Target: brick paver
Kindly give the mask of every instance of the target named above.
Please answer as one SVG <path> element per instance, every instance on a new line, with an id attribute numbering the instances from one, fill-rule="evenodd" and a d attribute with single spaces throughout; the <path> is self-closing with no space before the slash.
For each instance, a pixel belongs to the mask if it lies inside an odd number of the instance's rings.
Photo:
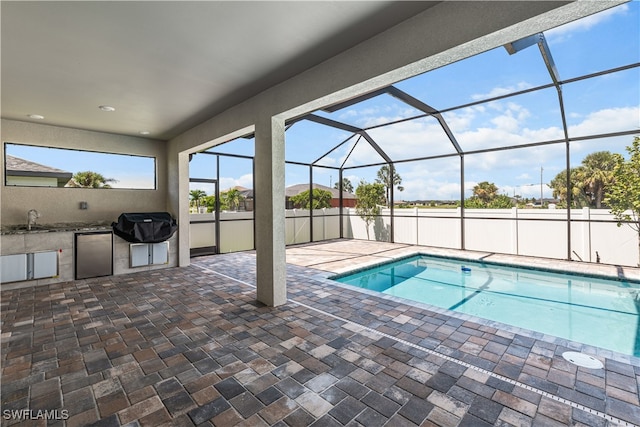
<path id="1" fill-rule="evenodd" d="M 194 259 L 193 266 L 94 279 L 2 292 L 2 410 L 67 410 L 66 420 L 40 421 L 38 425 L 222 425 L 354 425 L 377 426 L 428 425 L 453 426 L 514 425 L 612 425 L 616 418 L 630 424 L 640 424 L 638 401 L 640 366 L 637 359 L 602 358 L 606 369 L 593 370 L 572 366 L 560 356 L 569 343 L 515 332 L 335 285 L 321 277 L 322 271 L 308 267 L 288 265 L 289 302 L 273 309 L 255 302 L 255 256 L 249 252 Z M 7 417 L 3 414 L 2 425 L 22 425 L 18 417 Z M 398 251 L 400 247 L 382 243 L 375 252 Z M 356 242 L 344 242 L 343 254 L 357 247 Z M 232 280 L 213 272 L 219 272 L 242 281 Z"/>

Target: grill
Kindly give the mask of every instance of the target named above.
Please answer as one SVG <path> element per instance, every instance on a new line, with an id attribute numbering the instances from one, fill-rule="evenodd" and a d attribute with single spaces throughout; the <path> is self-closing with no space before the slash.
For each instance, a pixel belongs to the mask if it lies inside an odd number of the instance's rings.
<path id="1" fill-rule="evenodd" d="M 118 217 L 118 221 L 112 223 L 113 232 L 120 237 L 129 242 L 134 243 L 157 243 L 162 242 L 171 238 L 177 229 L 177 222 L 168 212 L 155 212 L 153 213 L 123 213 Z"/>

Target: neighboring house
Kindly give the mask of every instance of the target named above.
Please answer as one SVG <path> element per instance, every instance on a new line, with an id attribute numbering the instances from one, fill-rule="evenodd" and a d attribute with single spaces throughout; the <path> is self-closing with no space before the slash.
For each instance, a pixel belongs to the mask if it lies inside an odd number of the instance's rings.
<path id="1" fill-rule="evenodd" d="M 254 211 L 254 195 L 253 190 L 242 186 L 235 186 L 226 190 L 220 191 L 221 198 L 227 192 L 231 190 L 237 190 L 241 198 L 239 202 L 237 207 L 237 211 Z"/>
<path id="2" fill-rule="evenodd" d="M 285 188 L 285 195 L 286 209 L 293 209 L 294 207 L 290 199 L 292 197 L 309 190 L 309 184 L 297 184 Z M 324 190 L 331 192 L 332 196 L 330 201 L 331 207 L 340 207 L 340 193 L 338 189 L 331 188 L 323 185 L 314 183 L 312 188 Z M 357 199 L 354 194 L 342 191 L 343 207 L 355 207 Z"/>
<path id="3" fill-rule="evenodd" d="M 5 184 L 8 186 L 29 186 L 52 187 L 63 187 L 69 182 L 72 177 L 72 173 L 16 157 L 7 154 L 5 157 Z"/>
<path id="4" fill-rule="evenodd" d="M 236 186 L 232 189 L 237 189 L 242 199 L 239 204 L 238 209 L 240 211 L 253 211 L 254 207 L 254 194 L 253 190 L 240 186 Z"/>

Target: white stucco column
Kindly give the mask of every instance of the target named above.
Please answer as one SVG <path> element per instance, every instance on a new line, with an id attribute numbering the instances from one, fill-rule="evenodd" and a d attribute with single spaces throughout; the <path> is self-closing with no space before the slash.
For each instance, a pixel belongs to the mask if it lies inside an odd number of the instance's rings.
<path id="1" fill-rule="evenodd" d="M 255 238 L 257 258 L 257 300 L 269 306 L 277 306 L 285 303 L 287 299 L 286 280 L 285 235 L 285 197 L 284 193 L 285 181 L 285 143 L 284 120 L 267 117 L 257 123 L 255 129 L 255 210 L 256 232 Z"/>
<path id="2" fill-rule="evenodd" d="M 184 267 L 190 265 L 190 245 L 189 190 L 189 154 L 185 152 L 178 152 L 174 144 L 169 144 L 167 152 L 167 174 L 168 178 L 167 193 L 167 210 L 175 216 L 177 220 L 178 226 L 177 250 L 178 254 L 178 266 Z"/>

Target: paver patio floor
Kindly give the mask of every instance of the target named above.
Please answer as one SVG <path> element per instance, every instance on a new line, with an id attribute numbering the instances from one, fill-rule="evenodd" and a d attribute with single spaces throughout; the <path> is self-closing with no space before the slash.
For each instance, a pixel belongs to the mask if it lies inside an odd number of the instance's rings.
<path id="1" fill-rule="evenodd" d="M 640 367 L 639 359 L 601 352 L 596 355 L 606 366 L 597 370 L 578 367 L 562 359 L 561 352 L 577 349 L 575 343 L 492 327 L 480 322 L 336 285 L 325 278 L 327 271 L 338 271 L 416 251 L 416 247 L 353 241 L 338 241 L 288 248 L 288 303 L 273 309 L 255 301 L 255 255 L 247 252 L 197 258 L 187 267 L 76 281 L 53 285 L 2 291 L 2 425 L 124 425 L 363 426 L 612 425 L 640 425 L 639 385 Z M 46 414 L 66 419 L 23 421 L 24 417 Z M 636 275 L 638 269 L 630 269 L 624 274 Z"/>

